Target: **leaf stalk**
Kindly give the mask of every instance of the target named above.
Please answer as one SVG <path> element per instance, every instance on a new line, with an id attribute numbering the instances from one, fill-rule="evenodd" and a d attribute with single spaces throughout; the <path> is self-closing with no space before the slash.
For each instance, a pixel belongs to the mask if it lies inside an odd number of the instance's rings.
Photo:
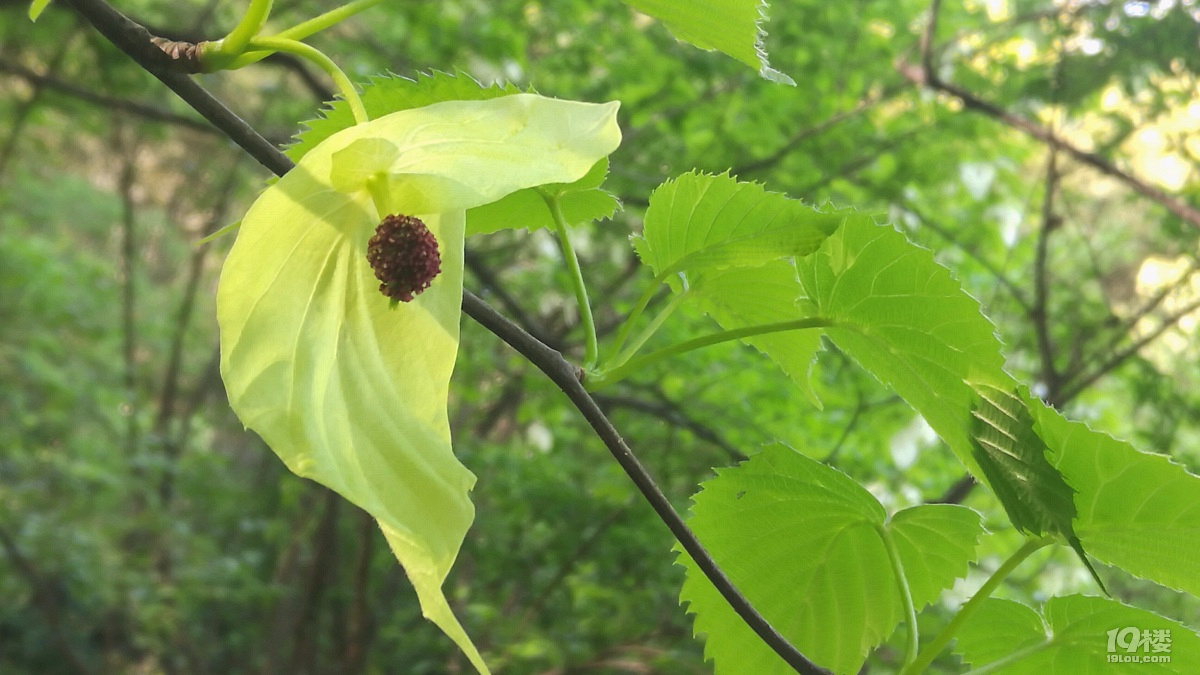
<path id="1" fill-rule="evenodd" d="M 555 232 L 570 276 L 580 315 L 580 321 L 585 332 L 585 353 L 584 366 L 585 370 L 594 368 L 598 360 L 598 341 L 595 323 L 580 265 L 568 236 L 568 228 L 558 195 L 538 190 L 550 211 L 554 222 Z"/>
<path id="2" fill-rule="evenodd" d="M 739 340 L 760 335 L 797 330 L 828 327 L 835 325 L 831 319 L 817 317 L 758 325 L 737 329 L 722 331 L 679 343 L 630 360 L 622 365 L 603 371 L 589 375 L 587 382 L 589 391 L 593 391 L 621 380 L 633 373 L 644 369 L 654 363 L 680 354 L 729 341 Z"/>
<path id="3" fill-rule="evenodd" d="M 254 37 L 249 42 L 249 47 L 288 53 L 307 59 L 325 71 L 333 80 L 349 106 L 356 123 L 361 124 L 369 120 L 363 104 L 353 84 L 341 69 L 326 55 L 314 47 L 292 39 L 273 37 Z"/>
<path id="4" fill-rule="evenodd" d="M 919 650 L 919 632 L 915 608 L 910 587 L 908 583 L 898 549 L 891 531 L 888 527 L 882 526 L 877 528 L 879 534 L 884 544 L 886 552 L 890 562 L 903 606 L 907 633 L 907 639 L 903 662 L 906 666 L 916 658 Z"/>
<path id="5" fill-rule="evenodd" d="M 984 583 L 978 590 L 959 610 L 951 620 L 927 647 L 919 653 L 916 659 L 901 671 L 901 675 L 915 675 L 927 669 L 934 659 L 946 646 L 965 622 L 995 590 L 1011 572 L 1033 553 L 1049 545 L 1055 541 L 1053 537 L 1041 537 L 1034 539 L 1029 539 L 1000 566 Z"/>
<path id="6" fill-rule="evenodd" d="M 284 30 L 269 37 L 297 40 L 302 40 L 316 33 L 331 27 L 344 20 L 354 15 L 381 3 L 384 0 L 356 0 Z M 274 52 L 268 50 L 258 50 L 252 48 L 240 54 L 226 67 L 230 69 L 236 69 L 249 65 L 265 58 Z"/>
<path id="7" fill-rule="evenodd" d="M 216 50 L 210 54 L 222 56 L 219 60 L 227 63 L 243 53 L 250 42 L 263 27 L 271 11 L 273 0 L 251 0 L 249 7 L 239 22 L 228 35 L 216 43 Z"/>

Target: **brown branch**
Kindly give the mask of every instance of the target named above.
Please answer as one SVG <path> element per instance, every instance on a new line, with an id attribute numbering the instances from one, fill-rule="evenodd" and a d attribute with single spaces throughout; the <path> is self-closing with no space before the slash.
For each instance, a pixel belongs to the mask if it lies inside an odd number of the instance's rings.
<path id="1" fill-rule="evenodd" d="M 1141 339 L 1114 355 L 1087 375 L 1072 383 L 1069 387 L 1065 387 L 1061 395 L 1056 399 L 1048 402 L 1056 406 L 1062 405 L 1077 396 L 1084 390 L 1102 377 L 1121 365 L 1144 348 L 1156 340 L 1185 317 L 1192 313 L 1200 310 L 1200 298 L 1165 319 L 1160 325 Z"/>
<path id="2" fill-rule="evenodd" d="M 860 115 L 894 94 L 895 89 L 887 89 L 876 95 L 869 95 L 860 100 L 853 108 L 836 113 L 818 124 L 800 130 L 793 134 L 783 145 L 767 156 L 752 160 L 730 169 L 731 175 L 740 176 L 770 168 L 776 165 L 807 140 L 824 133 L 844 122 Z"/>
<path id="3" fill-rule="evenodd" d="M 927 228 L 958 248 L 975 261 L 989 273 L 1000 286 L 1004 287 L 1023 310 L 1030 312 L 1031 304 L 1020 288 L 999 269 L 978 251 L 963 244 L 950 229 L 944 226 L 919 208 L 910 201 L 901 201 L 902 207 L 920 219 L 921 226 Z"/>
<path id="4" fill-rule="evenodd" d="M 1158 291 L 1141 307 L 1126 317 L 1115 331 L 1105 350 L 1110 351 L 1123 341 L 1142 319 L 1146 318 L 1155 310 L 1173 293 L 1179 290 L 1192 279 L 1193 275 L 1200 270 L 1200 258 L 1193 257 L 1187 269 L 1175 280 Z"/>
<path id="5" fill-rule="evenodd" d="M 185 343 L 188 336 L 197 298 L 211 246 L 202 245 L 195 248 L 190 257 L 181 301 L 176 315 L 163 382 L 158 398 L 157 411 L 152 434 L 160 441 L 166 465 L 159 482 L 158 491 L 160 508 L 167 509 L 173 499 L 176 461 L 184 448 L 190 426 L 190 418 L 196 409 L 190 405 L 181 412 L 179 402 Z M 216 231 L 225 220 L 231 197 L 239 179 L 236 162 L 225 173 L 225 181 L 218 189 L 218 197 L 202 233 L 206 235 Z M 181 419 L 179 434 L 171 435 L 172 420 Z M 199 379 L 206 377 L 202 372 Z"/>
<path id="6" fill-rule="evenodd" d="M 1042 220 L 1036 242 L 1033 274 L 1034 280 L 1034 298 L 1029 314 L 1034 326 L 1041 364 L 1042 378 L 1045 389 L 1045 398 L 1050 399 L 1056 397 L 1060 384 L 1060 375 L 1056 366 L 1055 350 L 1050 333 L 1048 313 L 1049 288 L 1047 259 L 1050 235 L 1061 225 L 1061 218 L 1054 213 L 1054 199 L 1057 189 L 1059 175 L 1057 169 L 1057 151 L 1051 148 L 1048 154 L 1045 179 L 1045 191 L 1041 212 Z"/>
<path id="7" fill-rule="evenodd" d="M 977 484 L 973 476 L 969 474 L 965 474 L 947 489 L 943 495 L 936 499 L 929 502 L 935 504 L 959 504 L 966 498 Z"/>
<path id="8" fill-rule="evenodd" d="M 369 645 L 374 631 L 374 620 L 369 603 L 370 596 L 369 587 L 371 568 L 370 564 L 375 541 L 379 535 L 375 519 L 364 510 L 357 513 L 359 546 L 354 566 L 353 589 L 352 599 L 343 622 L 343 639 L 341 651 L 341 674 L 350 675 L 362 672 L 365 668 Z"/>
<path id="9" fill-rule="evenodd" d="M 46 88 L 45 82 L 26 79 L 32 89 L 30 96 L 16 106 L 8 134 L 0 151 L 0 182 L 2 182 L 9 162 L 15 153 L 18 143 L 23 136 L 23 130 Z M 74 29 L 63 37 L 59 47 L 51 57 L 47 69 L 50 74 L 57 71 L 73 42 L 77 33 Z M 0 72 L 4 71 L 5 61 L 0 57 Z"/>
<path id="10" fill-rule="evenodd" d="M 477 253 L 469 249 L 465 253 L 465 266 L 483 286 L 486 292 L 493 295 L 516 321 L 539 340 L 557 349 L 561 348 L 560 340 L 534 319 L 514 297 L 506 291 L 492 270 Z"/>
<path id="11" fill-rule="evenodd" d="M 121 200 L 120 243 L 119 271 L 121 276 L 121 321 L 124 395 L 128 409 L 126 413 L 126 442 L 128 446 L 129 460 L 136 466 L 140 443 L 140 428 L 138 420 L 138 399 L 136 391 L 137 307 L 137 231 L 136 206 L 133 195 L 136 179 L 136 163 L 137 147 L 128 148 L 118 181 Z"/>
<path id="12" fill-rule="evenodd" d="M 981 113 L 1048 145 L 1054 150 L 1064 152 L 1075 160 L 1123 183 L 1139 194 L 1156 203 L 1188 224 L 1200 229 L 1200 210 L 1119 168 L 1097 153 L 1085 151 L 1053 132 L 1030 120 L 1009 112 L 996 104 L 985 100 L 958 86 L 942 81 L 937 74 L 932 55 L 932 42 L 936 27 L 940 0 L 932 0 L 929 20 L 921 40 L 921 66 L 901 62 L 896 65 L 897 71 L 912 83 L 945 93 L 958 99 L 966 109 Z"/>

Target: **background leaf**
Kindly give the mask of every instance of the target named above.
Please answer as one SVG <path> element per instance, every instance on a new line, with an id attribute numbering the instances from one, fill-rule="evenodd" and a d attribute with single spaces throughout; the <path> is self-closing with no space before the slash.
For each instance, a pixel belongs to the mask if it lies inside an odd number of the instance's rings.
<path id="1" fill-rule="evenodd" d="M 760 26 L 766 19 L 765 12 L 768 4 L 763 0 L 625 0 L 627 4 L 663 22 L 677 38 L 702 49 L 715 49 L 759 70 L 760 75 L 768 80 L 795 85 L 794 81 L 786 75 L 769 67 L 765 49 L 762 43 L 765 34 Z"/>
<path id="2" fill-rule="evenodd" d="M 51 0 L 32 0 L 28 13 L 28 16 L 31 21 L 36 21 L 48 6 Z"/>

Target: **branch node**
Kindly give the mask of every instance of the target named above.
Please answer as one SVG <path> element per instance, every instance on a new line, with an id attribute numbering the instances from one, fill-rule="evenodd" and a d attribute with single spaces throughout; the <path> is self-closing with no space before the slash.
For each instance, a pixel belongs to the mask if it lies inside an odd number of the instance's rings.
<path id="1" fill-rule="evenodd" d="M 203 72 L 200 61 L 201 44 L 197 43 L 173 40 L 161 37 L 152 37 L 150 42 L 160 49 L 168 58 L 173 66 L 189 74 L 194 74 Z"/>

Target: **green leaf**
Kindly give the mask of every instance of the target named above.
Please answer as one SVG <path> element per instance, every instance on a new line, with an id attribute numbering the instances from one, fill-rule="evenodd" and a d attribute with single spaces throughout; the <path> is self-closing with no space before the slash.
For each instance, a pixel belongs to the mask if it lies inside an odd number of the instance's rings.
<path id="1" fill-rule="evenodd" d="M 984 532 L 980 516 L 976 511 L 958 505 L 942 504 L 927 504 L 901 510 L 892 516 L 889 525 L 901 557 L 904 571 L 915 606 L 918 610 L 936 601 L 942 591 L 950 587 L 956 579 L 966 576 L 968 569 L 968 563 L 976 559 L 976 546 Z"/>
<path id="2" fill-rule="evenodd" d="M 711 273 L 689 291 L 701 308 L 726 330 L 783 322 L 803 318 L 794 300 L 804 292 L 796 278 L 796 270 L 791 261 L 778 260 L 756 267 L 738 268 Z M 778 364 L 806 394 L 815 406 L 820 407 L 820 402 L 810 385 L 810 375 L 820 343 L 820 332 L 816 330 L 800 330 L 760 335 L 744 339 Z"/>
<path id="3" fill-rule="evenodd" d="M 739 182 L 730 176 L 689 173 L 661 185 L 652 194 L 645 218 L 643 235 L 634 239 L 634 246 L 644 263 L 650 265 L 657 278 L 667 280 L 676 291 L 697 281 L 706 272 L 737 267 L 750 267 L 787 257 L 811 253 L 852 213 L 822 213 L 810 206 L 781 194 L 768 192 L 760 184 Z M 671 278 L 678 272 L 684 280 Z"/>
<path id="4" fill-rule="evenodd" d="M 643 236 L 634 238 L 634 246 L 643 261 L 678 294 L 685 289 L 726 331 L 803 318 L 794 301 L 803 293 L 790 262 L 781 259 L 810 253 L 847 218 L 864 217 L 853 213 L 825 213 L 782 194 L 767 192 L 760 184 L 739 182 L 727 175 L 688 173 L 664 184 L 653 192 L 644 222 Z M 807 330 L 757 336 L 744 340 L 777 362 L 816 405 L 820 405 L 809 383 L 809 369 L 819 345 L 819 332 Z"/>
<path id="5" fill-rule="evenodd" d="M 28 11 L 28 16 L 31 21 L 36 21 L 40 16 L 50 3 L 50 0 L 33 0 Z"/>
<path id="6" fill-rule="evenodd" d="M 761 0 L 625 0 L 630 6 L 661 21 L 678 39 L 702 49 L 719 51 L 757 69 L 760 75 L 767 80 L 795 86 L 795 82 L 785 74 L 770 68 L 763 42 L 765 34 L 760 25 L 766 20 L 767 3 Z"/>
<path id="7" fill-rule="evenodd" d="M 1051 460 L 1077 492 L 1075 499 L 1078 512 L 1075 529 L 1090 553 L 1098 559 L 1155 582 L 1200 596 L 1200 556 L 1196 555 L 1196 542 L 1200 542 L 1200 478 L 1165 456 L 1140 452 L 1127 443 L 1090 429 L 1084 424 L 1067 420 L 1054 410 L 1036 401 L 1032 407 L 1038 431 L 1052 452 Z"/>
<path id="8" fill-rule="evenodd" d="M 1124 672 L 1170 673 L 1190 674 L 1200 670 L 1200 636 L 1178 622 L 1105 598 L 1074 595 L 1050 599 L 1044 606 L 1042 615 L 1016 601 L 988 598 L 964 624 L 958 634 L 955 650 L 973 668 L 989 667 L 988 672 L 1017 674 L 1034 673 L 1041 675 Z M 1119 659 L 1167 657 L 1164 663 L 1120 661 L 1110 661 L 1110 655 Z"/>
<path id="9" fill-rule="evenodd" d="M 882 538 L 885 530 L 892 534 L 917 605 L 927 604 L 966 571 L 983 528 L 978 514 L 968 508 L 950 505 L 920 506 L 902 511 L 889 521 L 880 502 L 848 476 L 781 445 L 774 445 L 734 468 L 722 470 L 695 496 L 690 525 L 738 589 L 773 626 L 808 657 L 838 673 L 856 673 L 869 650 L 887 638 L 904 616 L 900 590 Z M 793 672 L 751 632 L 683 552 L 677 560 L 688 572 L 680 595 L 695 617 L 695 633 L 707 633 L 705 655 L 715 661 L 717 673 L 780 673 Z"/>
<path id="10" fill-rule="evenodd" d="M 221 338 L 221 369 L 231 405 L 245 425 L 257 432 L 294 472 L 333 489 L 375 517 L 417 591 L 424 614 L 455 640 L 482 672 L 486 668 L 440 590 L 474 515 L 468 493 L 476 479 L 452 454 L 446 408 L 449 380 L 457 354 L 466 210 L 520 189 L 578 179 L 620 143 L 615 104 L 593 105 L 519 95 L 489 101 L 448 102 L 391 114 L 334 134 L 309 150 L 291 172 L 265 190 L 247 213 L 222 272 L 217 301 Z M 439 241 L 442 272 L 415 301 L 390 308 L 365 258 L 366 244 L 381 216 L 367 186 L 372 184 L 386 211 L 419 216 Z"/>
<path id="11" fill-rule="evenodd" d="M 825 241 L 818 253 L 796 262 L 805 297 L 801 302 L 806 314 L 831 319 L 837 324 L 825 330 L 827 335 L 862 366 L 912 405 L 976 476 L 980 474 L 970 433 L 978 397 L 971 383 L 1015 385 L 1003 369 L 1004 359 L 992 324 L 981 314 L 978 302 L 965 293 L 947 269 L 935 262 L 930 251 L 914 245 L 891 226 L 879 226 L 860 220 L 851 220 Z"/>
<path id="12" fill-rule="evenodd" d="M 1015 382 L 1003 369 L 1004 359 L 992 324 L 981 313 L 978 302 L 962 291 L 947 269 L 936 263 L 929 251 L 914 245 L 891 226 L 878 226 L 859 220 L 849 220 L 821 246 L 820 252 L 796 262 L 810 314 L 832 320 L 825 333 L 838 346 L 913 406 L 973 473 L 991 486 L 1017 528 L 1037 536 L 1049 532 L 1063 536 L 1100 584 L 1071 525 L 1075 512 L 1071 489 L 1048 459 L 1046 445 L 1033 429 L 1033 421 Z"/>
<path id="13" fill-rule="evenodd" d="M 976 388 L 980 398 L 973 411 L 974 417 L 971 433 L 976 458 L 1003 504 L 1012 504 L 1008 511 L 1014 526 L 1026 533 L 1039 536 L 1052 532 L 1070 531 L 1070 520 L 1074 516 L 1073 491 L 1049 462 L 1046 445 L 1033 428 L 1033 420 L 1020 395 L 981 383 Z"/>

